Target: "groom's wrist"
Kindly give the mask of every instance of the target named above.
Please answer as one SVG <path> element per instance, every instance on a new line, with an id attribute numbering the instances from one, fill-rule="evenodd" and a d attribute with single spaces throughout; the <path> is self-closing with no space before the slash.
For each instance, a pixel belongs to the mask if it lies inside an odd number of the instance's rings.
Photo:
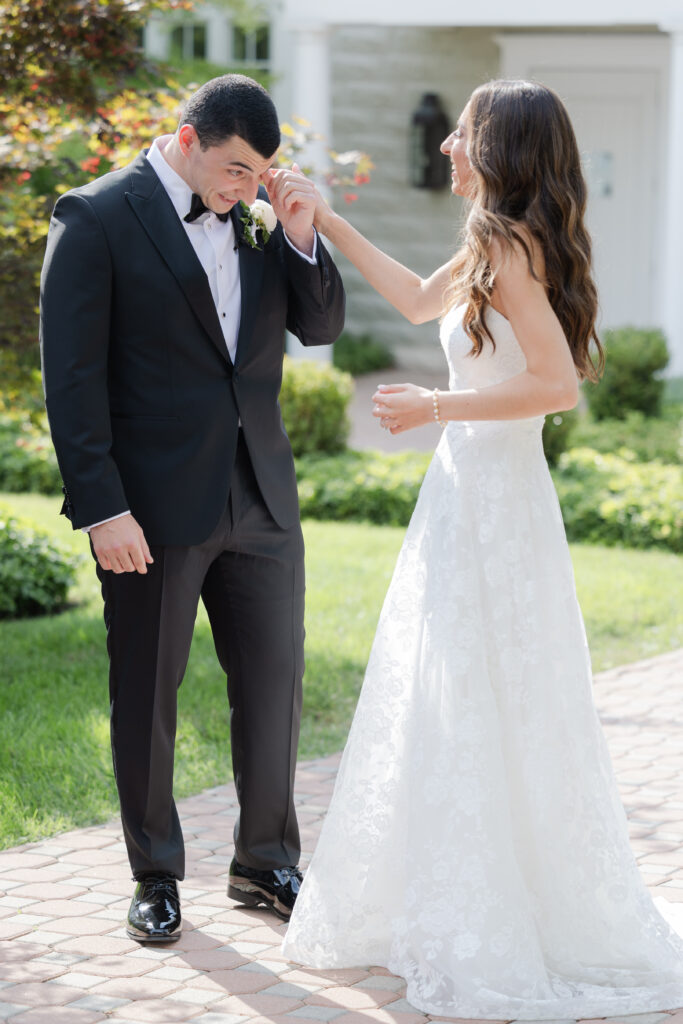
<path id="1" fill-rule="evenodd" d="M 315 230 L 311 227 L 307 232 L 299 234 L 293 234 L 291 231 L 285 230 L 286 237 L 290 244 L 302 254 L 306 256 L 310 259 L 314 254 L 316 238 Z"/>

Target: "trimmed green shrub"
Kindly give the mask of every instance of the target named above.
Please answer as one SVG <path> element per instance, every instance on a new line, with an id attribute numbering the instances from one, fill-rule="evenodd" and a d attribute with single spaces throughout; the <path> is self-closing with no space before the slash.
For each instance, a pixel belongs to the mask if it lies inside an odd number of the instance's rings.
<path id="1" fill-rule="evenodd" d="M 588 449 L 572 449 L 561 456 L 553 477 L 558 493 L 569 539 L 646 548 L 655 546 L 683 552 L 683 480 L 679 467 L 657 463 L 637 463 L 633 455 L 624 449 L 620 455 L 604 454 Z M 388 455 L 373 451 L 349 451 L 333 457 L 307 457 L 296 460 L 302 516 L 320 519 L 369 521 L 374 523 L 405 526 L 409 521 L 430 456 L 422 453 L 405 452 Z"/>
<path id="2" fill-rule="evenodd" d="M 668 377 L 664 383 L 664 388 L 663 401 L 666 407 L 667 403 L 683 405 L 683 376 Z"/>
<path id="3" fill-rule="evenodd" d="M 642 412 L 629 411 L 624 419 L 604 419 L 596 422 L 589 416 L 581 417 L 571 432 L 571 446 L 579 448 L 587 447 L 603 453 L 617 453 L 623 448 L 630 450 L 640 462 L 660 461 L 665 463 L 674 464 L 683 462 L 683 406 L 664 405 L 661 418 L 645 417 Z"/>
<path id="4" fill-rule="evenodd" d="M 46 421 L 43 416 L 39 426 L 33 423 L 28 414 L 19 416 L 0 413 L 0 490 L 12 492 L 35 492 L 47 494 L 57 494 L 61 492 L 62 483 Z"/>
<path id="5" fill-rule="evenodd" d="M 578 414 L 574 409 L 546 416 L 542 434 L 543 448 L 550 467 L 556 465 L 560 456 L 567 448 L 578 419 Z"/>
<path id="6" fill-rule="evenodd" d="M 344 450 L 350 427 L 346 409 L 353 393 L 353 383 L 351 377 L 326 363 L 295 359 L 285 357 L 280 403 L 283 419 L 295 456 L 319 452 L 333 454 Z"/>
<path id="7" fill-rule="evenodd" d="M 383 344 L 373 339 L 368 333 L 358 336 L 345 331 L 333 345 L 333 364 L 339 369 L 357 376 L 394 366 L 394 359 L 389 349 Z"/>
<path id="8" fill-rule="evenodd" d="M 280 402 L 284 420 L 295 455 L 317 452 L 335 453 L 344 450 L 349 430 L 347 410 L 353 387 L 351 377 L 327 364 L 286 358 Z M 3 412 L 0 405 L 0 489 L 9 492 L 37 492 L 47 494 L 60 494 L 62 483 L 44 412 L 38 415 L 29 412 L 15 413 Z"/>
<path id="9" fill-rule="evenodd" d="M 79 558 L 64 551 L 45 534 L 35 530 L 26 524 L 5 516 L 0 509 L 0 618 L 16 618 L 56 612 L 65 606 L 69 586 L 73 583 Z"/>
<path id="10" fill-rule="evenodd" d="M 660 411 L 665 382 L 656 375 L 668 365 L 669 355 L 664 335 L 658 330 L 644 330 L 627 327 L 605 332 L 605 370 L 598 384 L 586 383 L 584 389 L 589 408 L 596 420 L 609 418 L 620 419 L 625 417 L 630 410 L 637 410 L 648 416 L 657 416 Z"/>
<path id="11" fill-rule="evenodd" d="M 301 516 L 323 519 L 368 521 L 377 524 L 406 525 L 412 513 L 422 481 L 431 457 L 427 454 L 412 452 L 385 454 L 374 451 L 349 451 L 334 457 L 309 457 L 296 460 Z"/>
<path id="12" fill-rule="evenodd" d="M 679 466 L 636 462 L 634 454 L 623 449 L 619 455 L 605 454 L 586 448 L 575 448 L 561 456 L 557 470 L 553 474 L 569 539 L 642 548 L 657 546 L 677 552 L 683 551 L 683 477 Z"/>
<path id="13" fill-rule="evenodd" d="M 29 348 L 15 349 L 4 346 L 0 334 L 0 414 L 16 414 L 16 410 L 21 410 L 21 415 L 37 423 L 45 414 L 45 407 L 38 345 Z"/>

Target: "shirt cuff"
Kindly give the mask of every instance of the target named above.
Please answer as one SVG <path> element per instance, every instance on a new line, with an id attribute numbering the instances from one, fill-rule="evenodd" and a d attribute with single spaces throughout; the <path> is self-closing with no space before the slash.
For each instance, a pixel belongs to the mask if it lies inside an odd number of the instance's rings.
<path id="1" fill-rule="evenodd" d="M 129 510 L 106 519 L 82 528 L 82 532 L 88 533 L 94 528 L 105 523 L 113 521 L 126 515 L 131 514 Z"/>
<path id="2" fill-rule="evenodd" d="M 317 265 L 317 232 L 314 227 L 314 238 L 313 251 L 311 256 L 302 252 L 290 241 L 285 231 L 282 231 L 287 242 L 293 250 L 299 254 L 305 260 L 312 265 Z"/>

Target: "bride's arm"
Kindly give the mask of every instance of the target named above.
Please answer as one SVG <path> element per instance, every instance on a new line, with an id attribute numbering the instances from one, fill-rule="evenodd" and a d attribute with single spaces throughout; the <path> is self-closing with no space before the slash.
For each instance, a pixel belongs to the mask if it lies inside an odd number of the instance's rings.
<path id="1" fill-rule="evenodd" d="M 450 265 L 446 264 L 439 268 L 427 279 L 422 278 L 377 248 L 340 216 L 336 214 L 321 200 L 316 208 L 315 226 L 340 251 L 354 264 L 370 285 L 412 323 L 417 324 L 432 320 L 440 316 L 443 310 L 443 295 L 450 281 Z"/>
<path id="2" fill-rule="evenodd" d="M 578 400 L 578 380 L 567 339 L 547 297 L 545 287 L 530 275 L 525 255 L 516 249 L 500 267 L 496 275 L 494 298 L 496 306 L 509 321 L 526 358 L 526 370 L 501 383 L 487 387 L 439 393 L 438 402 L 441 420 L 502 420 L 532 417 L 574 408 Z M 394 433 L 434 421 L 433 393 L 427 389 L 410 385 L 381 386 L 372 398 L 375 404 L 374 414 Z"/>

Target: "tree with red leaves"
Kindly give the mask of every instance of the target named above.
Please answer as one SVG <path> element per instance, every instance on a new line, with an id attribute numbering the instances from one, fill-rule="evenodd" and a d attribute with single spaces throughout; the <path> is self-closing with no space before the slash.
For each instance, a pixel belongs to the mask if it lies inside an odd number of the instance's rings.
<path id="1" fill-rule="evenodd" d="M 38 107 L 59 103 L 75 107 L 79 112 L 88 115 L 95 111 L 103 81 L 111 85 L 138 69 L 145 59 L 140 44 L 141 30 L 153 10 L 191 6 L 186 2 L 173 2 L 158 0 L 14 0 L 0 0 L 0 78 L 3 94 L 30 101 Z"/>

